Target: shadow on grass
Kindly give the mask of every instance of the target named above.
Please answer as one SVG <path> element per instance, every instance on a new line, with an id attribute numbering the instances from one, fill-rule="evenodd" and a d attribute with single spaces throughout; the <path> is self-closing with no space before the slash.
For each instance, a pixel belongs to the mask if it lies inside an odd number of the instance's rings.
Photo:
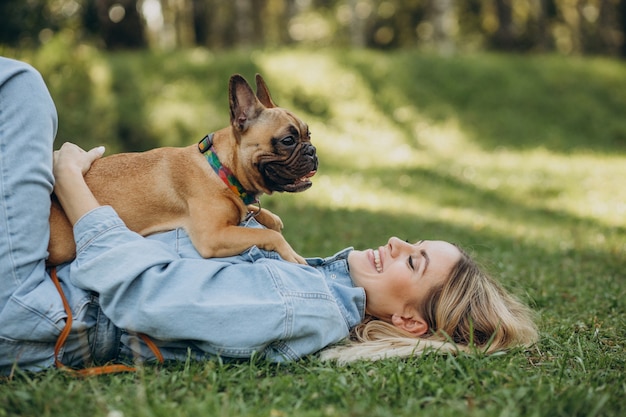
<path id="1" fill-rule="evenodd" d="M 357 74 L 366 82 L 376 98 L 380 110 L 392 121 L 395 109 L 409 105 L 435 122 L 451 119 L 458 120 L 463 130 L 469 133 L 472 140 L 487 151 L 501 147 L 513 149 L 530 149 L 540 147 L 566 154 L 575 151 L 591 151 L 610 154 L 626 152 L 626 121 L 622 114 L 626 104 L 626 97 L 621 92 L 626 90 L 626 64 L 617 61 L 601 60 L 583 62 L 556 56 L 504 56 L 479 54 L 446 58 L 411 51 L 387 56 L 383 60 L 369 52 L 352 53 L 336 57 L 344 66 Z M 398 127 L 413 136 L 411 128 L 405 123 L 395 121 Z"/>
<path id="2" fill-rule="evenodd" d="M 479 187 L 469 182 L 463 181 L 453 175 L 430 169 L 416 167 L 408 168 L 396 168 L 384 167 L 367 169 L 367 178 L 375 179 L 377 188 L 397 194 L 408 194 L 430 202 L 439 207 L 469 208 L 485 214 L 487 218 L 500 218 L 504 217 L 531 225 L 535 224 L 539 227 L 561 225 L 565 228 L 574 226 L 606 235 L 626 234 L 626 226 L 610 227 L 592 219 L 567 213 L 561 210 L 555 210 L 535 205 L 519 198 L 515 199 L 506 195 L 500 190 L 495 190 Z M 561 189 L 549 188 L 542 184 L 537 184 L 532 191 L 533 197 L 537 199 L 554 197 Z M 335 174 L 340 175 L 346 171 L 340 166 L 326 163 L 324 167 L 326 174 L 331 175 Z M 402 177 L 409 177 L 410 181 L 406 183 L 397 180 Z"/>

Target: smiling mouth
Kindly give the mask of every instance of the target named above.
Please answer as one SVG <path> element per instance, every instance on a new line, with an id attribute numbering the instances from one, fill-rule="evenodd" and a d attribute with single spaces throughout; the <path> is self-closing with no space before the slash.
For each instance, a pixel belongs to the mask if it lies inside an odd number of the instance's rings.
<path id="1" fill-rule="evenodd" d="M 379 249 L 375 249 L 373 250 L 374 260 L 374 264 L 377 272 L 382 272 L 382 266 L 380 257 L 380 253 Z"/>

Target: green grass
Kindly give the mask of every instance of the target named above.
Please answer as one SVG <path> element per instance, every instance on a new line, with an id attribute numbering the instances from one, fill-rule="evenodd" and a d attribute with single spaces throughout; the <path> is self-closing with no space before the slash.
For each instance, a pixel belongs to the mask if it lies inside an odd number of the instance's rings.
<path id="1" fill-rule="evenodd" d="M 312 189 L 303 194 L 265 196 L 262 204 L 282 216 L 288 241 L 305 256 L 328 255 L 347 246 L 370 247 L 383 243 L 391 235 L 409 239 L 446 239 L 469 249 L 508 287 L 537 310 L 542 339 L 534 349 L 499 355 L 430 356 L 339 367 L 310 358 L 299 363 L 278 366 L 256 361 L 228 365 L 215 362 L 148 366 L 133 374 L 77 379 L 55 370 L 39 374 L 20 374 L 0 382 L 0 415 L 127 416 L 460 416 L 621 416 L 626 405 L 626 186 L 626 94 L 626 63 L 602 59 L 480 54 L 446 58 L 417 52 L 327 51 L 290 50 L 217 53 L 200 50 L 179 52 L 104 54 L 85 46 L 69 48 L 60 41 L 39 52 L 4 52 L 30 61 L 42 70 L 60 111 L 59 143 L 70 139 L 86 147 L 104 143 L 111 152 L 191 143 L 228 122 L 226 86 L 229 75 L 238 71 L 251 81 L 255 72 L 263 73 L 277 103 L 298 112 L 309 124 L 322 161 Z"/>

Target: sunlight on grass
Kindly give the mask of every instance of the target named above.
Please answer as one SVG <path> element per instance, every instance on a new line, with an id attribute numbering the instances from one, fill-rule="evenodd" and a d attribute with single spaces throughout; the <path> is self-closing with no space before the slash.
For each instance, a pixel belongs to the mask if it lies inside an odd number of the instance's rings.
<path id="1" fill-rule="evenodd" d="M 536 215 L 544 212 L 596 223 L 601 228 L 625 227 L 626 213 L 626 189 L 621 186 L 620 178 L 626 178 L 626 164 L 624 158 L 582 153 L 565 156 L 540 147 L 528 150 L 495 149 L 485 151 L 472 140 L 472 135 L 453 117 L 435 121 L 411 105 L 397 108 L 390 116 L 381 110 L 376 98 L 360 76 L 345 69 L 329 56 L 321 54 L 313 56 L 289 53 L 268 58 L 260 54 L 255 58 L 267 73 L 280 80 L 280 88 L 295 90 L 304 95 L 324 97 L 328 104 L 328 116 L 322 120 L 309 120 L 315 144 L 318 148 L 321 164 L 312 189 L 298 198 L 323 208 L 358 210 L 391 213 L 454 224 L 472 230 L 485 230 L 541 246 L 556 246 L 561 249 L 605 244 L 607 238 L 600 229 L 593 237 L 581 237 L 576 231 L 562 229 L 562 225 Z M 436 185 L 428 184 L 429 179 L 409 174 L 413 170 L 432 173 L 441 181 L 448 181 L 475 191 L 462 193 L 458 198 L 441 195 Z M 371 172 L 399 172 L 395 180 L 383 180 Z M 506 216 L 502 216 L 501 207 L 504 203 L 516 207 Z M 483 200 L 489 196 L 499 204 L 500 210 L 485 204 Z M 622 250 L 613 243 L 612 251 Z"/>
<path id="2" fill-rule="evenodd" d="M 494 157 L 490 155 L 466 155 L 462 161 L 445 161 L 433 162 L 431 169 L 447 170 L 463 178 L 472 177 L 466 182 L 479 189 L 485 183 L 484 189 L 492 191 L 500 198 L 519 205 L 519 213 L 510 212 L 505 217 L 498 208 L 489 207 L 479 201 L 472 201 L 470 196 L 468 201 L 450 205 L 435 195 L 419 192 L 420 184 L 406 174 L 396 178 L 402 189 L 411 188 L 413 192 L 391 190 L 376 179 L 362 174 L 321 174 L 315 180 L 315 186 L 308 192 L 298 197 L 322 208 L 344 209 L 353 210 L 360 209 L 387 214 L 405 215 L 425 222 L 437 221 L 475 231 L 486 231 L 540 247 L 564 250 L 587 247 L 594 248 L 604 247 L 611 252 L 618 253 L 624 250 L 624 243 L 609 230 L 614 226 L 623 226 L 624 206 L 619 196 L 608 196 L 616 188 L 606 187 L 606 183 L 587 180 L 584 188 L 580 188 L 578 178 L 568 178 L 567 185 L 554 189 L 557 185 L 552 179 L 542 186 L 548 191 L 544 193 L 533 179 L 549 178 L 554 174 L 548 169 L 532 168 L 540 167 L 547 162 L 553 162 L 549 167 L 558 170 L 559 158 L 541 155 L 506 155 L 503 159 L 507 164 L 506 168 L 485 164 Z M 606 231 L 599 230 L 589 234 L 573 228 L 564 229 L 562 224 L 526 214 L 549 209 L 553 213 L 566 212 L 575 218 L 588 219 L 608 227 Z M 598 161 L 592 158 L 577 158 L 582 166 L 586 164 L 597 165 Z M 621 209 L 621 212 L 607 213 L 607 207 Z M 602 194 L 600 199 L 588 197 L 591 192 L 591 196 Z M 525 166 L 528 174 L 518 169 Z"/>
<path id="3" fill-rule="evenodd" d="M 151 128 L 162 140 L 164 146 L 178 146 L 182 145 L 176 139 L 182 136 L 176 129 L 185 129 L 189 132 L 195 132 L 198 127 L 198 121 L 202 120 L 205 124 L 217 126 L 226 125 L 229 120 L 223 120 L 222 114 L 213 106 L 211 102 L 203 101 L 201 96 L 194 100 L 189 100 L 189 96 L 198 95 L 198 88 L 191 83 L 180 82 L 164 87 L 165 91 L 158 99 L 148 105 L 148 118 Z"/>
<path id="4" fill-rule="evenodd" d="M 358 74 L 341 67 L 330 55 L 289 54 L 268 57 L 259 54 L 257 60 L 267 73 L 281 82 L 277 85 L 283 89 L 294 90 L 300 94 L 311 97 L 323 97 L 329 109 L 330 118 L 326 117 L 318 122 L 309 122 L 312 132 L 313 140 L 323 157 L 336 158 L 340 160 L 349 160 L 350 167 L 364 169 L 374 166 L 409 163 L 411 158 L 410 147 L 406 143 L 397 125 L 378 109 L 373 96 Z M 289 107 L 289 103 L 281 103 L 281 107 Z"/>

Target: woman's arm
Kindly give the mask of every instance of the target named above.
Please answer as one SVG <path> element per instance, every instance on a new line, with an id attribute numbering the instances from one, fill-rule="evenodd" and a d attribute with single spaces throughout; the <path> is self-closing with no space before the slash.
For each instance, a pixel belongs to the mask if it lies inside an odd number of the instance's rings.
<path id="1" fill-rule="evenodd" d="M 127 229 L 111 207 L 101 207 L 82 178 L 93 162 L 102 155 L 103 149 L 98 147 L 87 152 L 72 144 L 65 144 L 54 154 L 54 172 L 57 182 L 55 191 L 73 225 L 77 246 L 77 256 L 68 266 L 59 271 L 61 277 L 69 275 L 69 281 L 80 288 L 97 292 L 101 309 L 115 325 L 128 331 L 144 333 L 164 343 L 170 342 L 193 341 L 193 346 L 211 354 L 218 354 L 228 357 L 250 357 L 254 352 L 261 353 L 274 360 L 294 359 L 316 351 L 345 337 L 348 333 L 348 328 L 337 304 L 317 270 L 285 262 L 265 259 L 256 248 L 256 254 L 222 259 L 180 258 L 176 247 L 181 243 L 176 232 L 169 232 L 171 242 L 145 238 Z"/>
<path id="2" fill-rule="evenodd" d="M 72 225 L 73 225 L 85 214 L 95 208 L 100 206 L 97 200 L 88 187 L 84 179 L 84 175 L 89 169 L 94 161 L 102 156 L 104 152 L 104 147 L 97 147 L 87 152 L 73 143 L 65 142 L 60 149 L 54 152 L 53 165 L 53 171 L 56 181 L 54 191 L 63 207 L 66 214 Z"/>

